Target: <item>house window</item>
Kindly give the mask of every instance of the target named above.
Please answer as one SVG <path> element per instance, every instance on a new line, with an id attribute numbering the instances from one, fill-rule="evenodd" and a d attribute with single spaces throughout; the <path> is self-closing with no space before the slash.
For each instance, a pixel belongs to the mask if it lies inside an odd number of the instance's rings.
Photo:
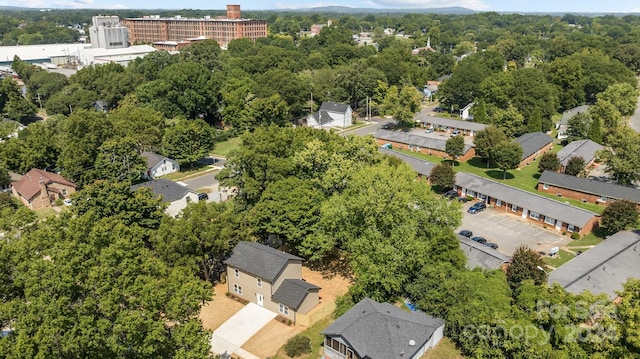
<path id="1" fill-rule="evenodd" d="M 62 189 L 61 193 L 62 193 L 63 196 L 67 196 L 67 190 L 66 189 Z"/>
<path id="2" fill-rule="evenodd" d="M 529 212 L 529 217 L 534 219 L 539 220 L 540 218 L 540 214 L 532 211 Z"/>
<path id="3" fill-rule="evenodd" d="M 496 200 L 496 205 L 497 207 L 501 207 L 502 205 L 502 201 L 500 200 Z"/>
<path id="4" fill-rule="evenodd" d="M 289 309 L 286 305 L 282 304 L 279 304 L 279 312 L 285 315 L 289 315 Z"/>
<path id="5" fill-rule="evenodd" d="M 599 200 L 597 201 L 604 203 L 606 203 L 608 200 L 609 199 L 605 196 L 601 196 Z"/>
<path id="6" fill-rule="evenodd" d="M 233 289 L 235 293 L 242 295 L 243 291 L 242 292 L 242 287 L 240 285 L 236 284 L 234 284 L 234 288 Z"/>
<path id="7" fill-rule="evenodd" d="M 260 288 L 262 287 L 262 282 L 261 278 L 257 278 L 257 287 Z"/>
<path id="8" fill-rule="evenodd" d="M 517 205 L 513 205 L 512 203 L 511 207 L 511 211 L 513 212 L 517 212 L 518 211 L 518 207 Z"/>
<path id="9" fill-rule="evenodd" d="M 470 197 L 474 197 L 476 196 L 476 192 L 475 191 L 467 190 L 467 195 L 472 196 Z"/>
<path id="10" fill-rule="evenodd" d="M 553 218 L 546 216 L 545 217 L 544 221 L 546 224 L 555 225 L 556 220 Z"/>
<path id="11" fill-rule="evenodd" d="M 236 267 L 236 269 L 234 269 L 234 276 L 237 278 L 239 278 L 239 271 Z"/>
<path id="12" fill-rule="evenodd" d="M 484 201 L 485 200 L 487 196 L 485 194 L 477 193 L 476 198 L 480 199 Z"/>
<path id="13" fill-rule="evenodd" d="M 568 224 L 567 226 L 567 230 L 570 232 L 573 232 L 578 230 L 578 228 L 576 226 Z"/>
<path id="14" fill-rule="evenodd" d="M 543 188 L 544 190 L 548 190 L 548 184 L 544 183 L 543 186 Z"/>

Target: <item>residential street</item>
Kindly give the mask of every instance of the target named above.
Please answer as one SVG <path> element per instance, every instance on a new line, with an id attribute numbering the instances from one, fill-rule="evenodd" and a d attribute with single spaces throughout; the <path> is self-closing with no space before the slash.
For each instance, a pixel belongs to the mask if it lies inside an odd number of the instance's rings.
<path id="1" fill-rule="evenodd" d="M 638 97 L 638 100 L 636 110 L 634 114 L 630 117 L 630 127 L 636 131 L 636 132 L 640 132 L 640 97 Z"/>

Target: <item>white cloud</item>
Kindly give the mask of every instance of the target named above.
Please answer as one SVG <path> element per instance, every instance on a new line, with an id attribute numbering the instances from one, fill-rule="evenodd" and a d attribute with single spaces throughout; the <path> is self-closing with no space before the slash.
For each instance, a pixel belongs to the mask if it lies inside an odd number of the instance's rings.
<path id="1" fill-rule="evenodd" d="M 47 7 L 47 5 L 44 1 L 40 0 L 14 0 L 16 1 L 8 2 L 3 2 L 3 5 L 9 6 L 26 7 L 39 8 L 43 7 Z"/>
<path id="2" fill-rule="evenodd" d="M 454 7 L 462 7 L 475 10 L 487 10 L 491 7 L 481 0 L 370 0 L 375 4 L 379 5 L 386 8 L 431 8 Z"/>

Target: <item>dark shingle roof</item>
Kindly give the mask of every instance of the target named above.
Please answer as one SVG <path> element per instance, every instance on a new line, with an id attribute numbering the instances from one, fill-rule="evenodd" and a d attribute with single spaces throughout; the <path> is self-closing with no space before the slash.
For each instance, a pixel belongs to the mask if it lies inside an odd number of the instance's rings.
<path id="1" fill-rule="evenodd" d="M 423 148 L 429 148 L 445 152 L 446 140 L 423 136 L 416 135 L 406 132 L 380 129 L 375 132 L 374 137 L 378 139 L 411 145 L 419 146 Z M 467 153 L 473 146 L 465 143 L 463 153 Z"/>
<path id="2" fill-rule="evenodd" d="M 383 154 L 395 157 L 400 159 L 406 163 L 417 173 L 422 176 L 429 177 L 433 168 L 436 166 L 435 164 L 422 160 L 418 158 L 401 153 L 383 147 L 379 147 L 379 151 Z"/>
<path id="3" fill-rule="evenodd" d="M 459 235 L 458 236 L 461 248 L 467 258 L 467 267 L 471 269 L 478 267 L 485 269 L 499 269 L 503 264 L 511 262 L 511 258 L 487 246 L 471 240 L 463 236 Z"/>
<path id="4" fill-rule="evenodd" d="M 523 150 L 522 161 L 553 141 L 551 137 L 542 132 L 534 132 L 532 133 L 528 133 L 518 137 L 515 141 L 520 144 Z"/>
<path id="5" fill-rule="evenodd" d="M 584 140 L 574 141 L 570 143 L 561 150 L 557 152 L 558 159 L 559 159 L 562 166 L 566 166 L 570 158 L 575 157 L 582 157 L 585 161 L 586 165 L 587 164 L 594 160 L 596 152 L 603 149 L 604 147 L 590 140 L 586 139 Z"/>
<path id="6" fill-rule="evenodd" d="M 382 359 L 411 358 L 423 347 L 437 329 L 445 324 L 443 320 L 428 315 L 423 312 L 407 312 L 387 303 L 379 303 L 367 298 L 365 298 L 326 328 L 322 333 L 332 337 L 338 337 L 345 341 L 361 358 Z M 409 345 L 410 341 L 414 341 L 414 345 Z"/>
<path id="7" fill-rule="evenodd" d="M 349 107 L 349 105 L 331 102 L 323 102 L 319 110 L 321 112 L 323 111 L 340 113 L 343 114 L 347 113 L 347 111 Z"/>
<path id="8" fill-rule="evenodd" d="M 550 171 L 545 171 L 540 177 L 538 182 L 585 193 L 601 196 L 605 196 L 609 198 L 620 200 L 625 199 L 640 204 L 640 190 L 633 187 L 629 187 L 611 183 L 604 182 L 592 179 L 577 177 Z"/>
<path id="9" fill-rule="evenodd" d="M 147 169 L 150 169 L 160 163 L 167 158 L 161 155 L 150 152 L 144 152 L 140 155 L 145 158 L 147 162 Z"/>
<path id="10" fill-rule="evenodd" d="M 531 210 L 541 214 L 581 228 L 591 220 L 596 214 L 592 212 L 532 193 L 464 172 L 460 172 L 456 174 L 456 185 L 465 188 L 472 190 L 517 206 Z"/>
<path id="11" fill-rule="evenodd" d="M 254 242 L 241 241 L 235 246 L 230 257 L 225 262 L 226 264 L 251 274 L 268 282 L 273 283 L 291 260 L 300 261 L 304 259 L 279 250 Z"/>
<path id="12" fill-rule="evenodd" d="M 300 279 L 285 279 L 272 296 L 272 301 L 283 304 L 297 311 L 309 292 L 320 290 L 320 287 L 314 285 Z"/>
<path id="13" fill-rule="evenodd" d="M 622 290 L 622 285 L 630 278 L 640 278 L 640 230 L 619 232 L 561 266 L 550 274 L 548 280 L 549 285 L 555 282 L 573 293 L 580 293 L 587 290 L 594 294 L 606 293 L 612 300 L 617 296 L 615 291 Z"/>
<path id="14" fill-rule="evenodd" d="M 459 129 L 475 131 L 480 131 L 485 129 L 487 125 L 480 123 L 463 120 L 452 119 L 428 115 L 422 112 L 416 115 L 416 119 L 425 124 L 429 124 L 437 126 Z"/>
<path id="15" fill-rule="evenodd" d="M 166 202 L 173 202 L 182 198 L 189 192 L 196 193 L 190 189 L 175 182 L 165 179 L 156 179 L 154 180 L 134 185 L 131 188 L 132 191 L 136 191 L 138 189 L 143 187 L 151 189 L 154 194 L 158 196 L 162 196 L 162 200 Z"/>
<path id="16" fill-rule="evenodd" d="M 569 120 L 574 116 L 579 113 L 582 113 L 587 112 L 590 106 L 588 105 L 582 105 L 568 110 L 563 113 L 561 119 L 558 123 L 561 125 L 567 125 Z"/>

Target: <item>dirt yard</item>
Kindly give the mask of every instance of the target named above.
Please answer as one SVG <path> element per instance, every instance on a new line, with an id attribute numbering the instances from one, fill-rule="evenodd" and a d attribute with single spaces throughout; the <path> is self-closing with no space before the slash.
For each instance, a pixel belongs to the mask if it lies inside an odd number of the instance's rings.
<path id="1" fill-rule="evenodd" d="M 289 326 L 275 320 L 272 320 L 269 324 L 264 327 L 242 346 L 242 348 L 262 358 L 266 358 L 275 354 L 286 342 L 290 338 L 308 328 L 300 325 L 293 325 Z M 334 303 L 336 297 L 345 294 L 351 284 L 349 280 L 340 275 L 334 274 L 330 274 L 326 271 L 315 271 L 303 266 L 302 269 L 302 277 L 307 281 L 321 287 L 320 294 L 320 302 L 310 313 L 321 311 L 323 307 L 329 303 Z"/>
<path id="2" fill-rule="evenodd" d="M 203 323 L 203 328 L 211 330 L 215 330 L 227 320 L 240 310 L 244 305 L 226 296 L 227 288 L 227 283 L 219 284 L 214 287 L 214 291 L 215 293 L 212 301 L 207 302 L 201 309 L 199 316 Z"/>

